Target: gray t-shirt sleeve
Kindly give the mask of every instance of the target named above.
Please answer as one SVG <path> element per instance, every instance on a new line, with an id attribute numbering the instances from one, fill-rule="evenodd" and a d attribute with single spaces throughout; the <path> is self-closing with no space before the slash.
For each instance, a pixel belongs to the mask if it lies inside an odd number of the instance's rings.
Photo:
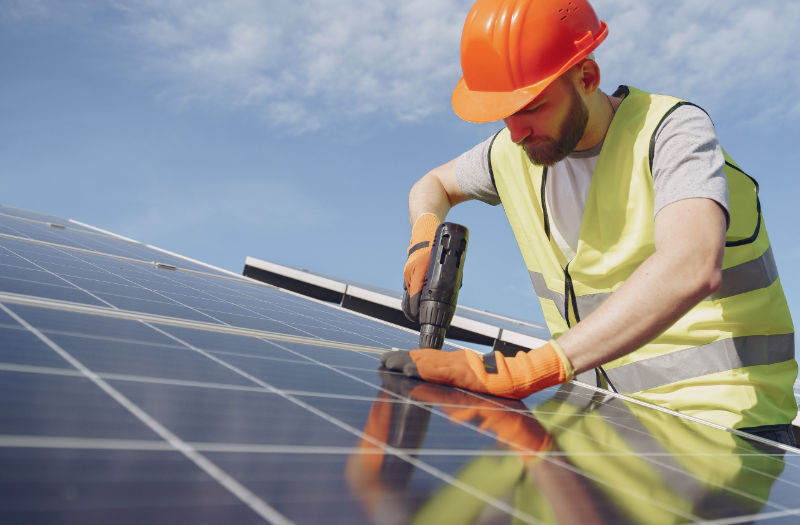
<path id="1" fill-rule="evenodd" d="M 727 181 L 723 171 L 725 160 L 711 120 L 705 112 L 696 106 L 685 105 L 680 107 L 668 116 L 656 132 L 652 172 L 654 180 L 654 214 L 670 203 L 689 198 L 707 198 L 715 201 L 722 207 L 729 219 L 728 192 Z"/>
<path id="2" fill-rule="evenodd" d="M 458 157 L 455 164 L 455 173 L 457 182 L 460 188 L 468 198 L 479 200 L 494 206 L 500 203 L 500 198 L 492 182 L 489 164 L 489 151 L 494 135 Z"/>

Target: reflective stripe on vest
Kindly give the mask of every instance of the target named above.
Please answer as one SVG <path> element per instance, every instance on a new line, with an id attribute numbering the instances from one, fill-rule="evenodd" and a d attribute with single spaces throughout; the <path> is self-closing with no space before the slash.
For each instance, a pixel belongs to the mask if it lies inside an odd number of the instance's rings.
<path id="1" fill-rule="evenodd" d="M 778 272 L 771 247 L 764 254 L 756 259 L 722 270 L 722 283 L 719 289 L 704 300 L 717 300 L 753 291 L 770 286 L 778 277 Z M 530 277 L 536 292 L 537 296 L 552 299 L 561 314 L 566 320 L 565 305 L 565 294 L 548 289 L 543 275 L 539 272 L 529 271 Z M 611 292 L 606 293 L 590 294 L 575 297 L 581 317 L 585 317 L 595 310 L 598 306 L 610 296 Z"/>
<path id="2" fill-rule="evenodd" d="M 780 363 L 794 358 L 794 334 L 744 336 L 724 339 L 707 344 L 676 351 L 651 358 L 633 362 L 613 369 L 606 368 L 606 372 L 620 393 L 627 394 L 651 389 L 699 376 L 729 371 L 745 367 Z M 686 363 L 693 363 L 690 367 Z"/>

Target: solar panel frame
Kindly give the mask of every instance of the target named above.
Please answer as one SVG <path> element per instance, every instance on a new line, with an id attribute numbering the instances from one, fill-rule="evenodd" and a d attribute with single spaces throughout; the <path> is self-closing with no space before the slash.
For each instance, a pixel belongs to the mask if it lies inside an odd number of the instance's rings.
<path id="1" fill-rule="evenodd" d="M 249 256 L 245 260 L 243 275 L 301 293 L 307 296 L 337 303 L 346 308 L 366 313 L 373 317 L 387 320 L 400 326 L 416 328 L 404 315 L 401 308 L 402 292 L 366 285 L 352 281 L 340 280 Z M 448 338 L 490 346 L 513 355 L 516 351 L 541 345 L 550 337 L 546 328 L 532 323 L 486 312 L 458 304 L 447 334 Z"/>

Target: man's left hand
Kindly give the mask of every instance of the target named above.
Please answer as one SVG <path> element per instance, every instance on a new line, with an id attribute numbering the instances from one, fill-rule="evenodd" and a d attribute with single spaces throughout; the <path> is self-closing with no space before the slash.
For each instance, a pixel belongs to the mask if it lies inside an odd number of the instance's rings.
<path id="1" fill-rule="evenodd" d="M 381 358 L 381 363 L 388 369 L 402 371 L 405 375 L 436 383 L 455 386 L 477 392 L 515 399 L 521 399 L 536 391 L 567 381 L 572 378 L 573 370 L 567 358 L 553 340 L 543 346 L 526 352 L 519 351 L 514 357 L 506 357 L 496 351 L 485 355 L 481 355 L 470 350 L 460 350 L 452 352 L 429 349 L 421 349 L 409 351 L 387 351 Z"/>

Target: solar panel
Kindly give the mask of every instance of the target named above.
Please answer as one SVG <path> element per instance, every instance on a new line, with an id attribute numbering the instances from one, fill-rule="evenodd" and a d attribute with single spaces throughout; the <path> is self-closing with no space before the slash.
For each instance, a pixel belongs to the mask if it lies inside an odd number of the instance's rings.
<path id="1" fill-rule="evenodd" d="M 414 348 L 417 334 L 322 301 L 311 299 L 61 218 L 4 207 L 0 214 L 0 523 L 496 523 L 606 522 L 611 523 L 793 523 L 800 519 L 800 451 L 714 427 L 577 382 L 539 392 L 519 403 L 429 384 L 378 369 L 378 354 L 388 348 Z"/>

